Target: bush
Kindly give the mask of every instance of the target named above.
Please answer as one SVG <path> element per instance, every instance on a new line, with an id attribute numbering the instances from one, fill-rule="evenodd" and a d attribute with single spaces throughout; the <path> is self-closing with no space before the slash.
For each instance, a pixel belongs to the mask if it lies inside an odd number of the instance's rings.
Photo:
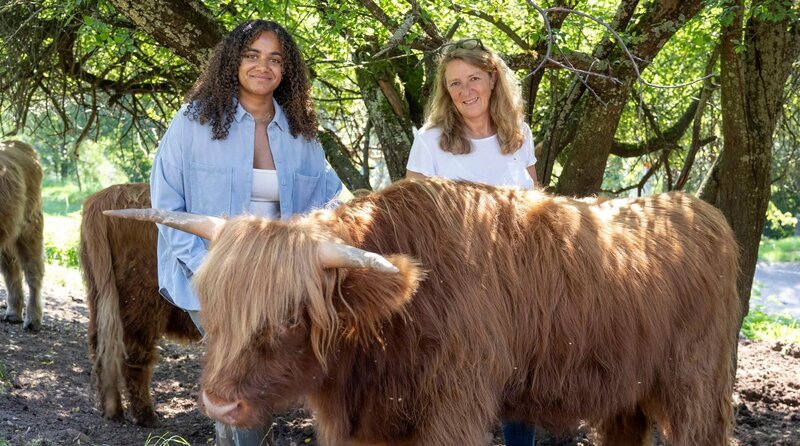
<path id="1" fill-rule="evenodd" d="M 45 214 L 44 246 L 46 262 L 72 268 L 78 267 L 79 263 L 79 236 L 80 212 L 73 212 L 67 215 L 57 215 Z"/>
<path id="2" fill-rule="evenodd" d="M 766 238 L 762 238 L 759 245 L 759 251 L 758 256 L 759 260 L 773 262 L 800 262 L 800 237 L 788 237 L 776 240 Z"/>
<path id="3" fill-rule="evenodd" d="M 776 315 L 766 313 L 764 307 L 760 305 L 754 305 L 750 310 L 743 323 L 741 331 L 746 338 L 752 340 L 779 341 L 785 343 L 789 343 L 800 344 L 800 321 L 793 319 L 786 315 Z"/>
<path id="4" fill-rule="evenodd" d="M 46 262 L 56 264 L 67 267 L 79 267 L 79 256 L 77 243 L 74 245 L 65 247 L 48 244 L 45 245 L 45 254 Z"/>

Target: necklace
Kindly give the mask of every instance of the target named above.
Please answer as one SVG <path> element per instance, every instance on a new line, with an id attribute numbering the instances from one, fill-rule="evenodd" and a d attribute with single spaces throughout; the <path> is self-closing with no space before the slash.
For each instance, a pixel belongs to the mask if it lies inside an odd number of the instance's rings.
<path id="1" fill-rule="evenodd" d="M 270 113 L 265 116 L 266 117 L 260 118 L 253 117 L 256 123 L 265 124 L 269 122 L 272 118 L 273 117 L 273 113 Z"/>

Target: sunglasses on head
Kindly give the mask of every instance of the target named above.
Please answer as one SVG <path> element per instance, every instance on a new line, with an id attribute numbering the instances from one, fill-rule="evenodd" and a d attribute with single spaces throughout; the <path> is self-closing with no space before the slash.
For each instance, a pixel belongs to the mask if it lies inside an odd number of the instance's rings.
<path id="1" fill-rule="evenodd" d="M 484 51 L 487 51 L 480 39 L 465 39 L 455 42 L 445 44 L 440 47 L 440 50 L 447 49 L 447 48 L 472 50 L 478 48 Z"/>

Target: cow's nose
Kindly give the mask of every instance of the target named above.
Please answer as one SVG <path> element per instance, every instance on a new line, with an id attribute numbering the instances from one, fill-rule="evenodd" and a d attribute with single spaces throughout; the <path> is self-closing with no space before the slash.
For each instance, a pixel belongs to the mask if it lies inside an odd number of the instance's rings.
<path id="1" fill-rule="evenodd" d="M 207 415 L 210 417 L 231 425 L 235 424 L 241 412 L 241 403 L 237 401 L 232 402 L 220 405 L 215 403 L 210 399 L 204 390 L 202 393 L 202 399 Z"/>

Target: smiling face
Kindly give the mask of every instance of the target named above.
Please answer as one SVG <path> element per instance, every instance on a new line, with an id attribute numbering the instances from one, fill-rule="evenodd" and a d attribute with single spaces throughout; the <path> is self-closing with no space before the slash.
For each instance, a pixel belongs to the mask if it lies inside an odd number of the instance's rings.
<path id="1" fill-rule="evenodd" d="M 448 62 L 444 73 L 445 86 L 460 115 L 467 120 L 482 119 L 489 117 L 489 106 L 495 81 L 496 72 L 487 72 L 478 67 L 459 59 L 455 59 Z"/>
<path id="2" fill-rule="evenodd" d="M 276 34 L 272 32 L 263 32 L 244 50 L 238 71 L 239 91 L 239 100 L 244 103 L 255 101 L 271 100 L 272 95 L 280 83 L 282 78 L 285 58 L 282 50 L 282 46 Z"/>

